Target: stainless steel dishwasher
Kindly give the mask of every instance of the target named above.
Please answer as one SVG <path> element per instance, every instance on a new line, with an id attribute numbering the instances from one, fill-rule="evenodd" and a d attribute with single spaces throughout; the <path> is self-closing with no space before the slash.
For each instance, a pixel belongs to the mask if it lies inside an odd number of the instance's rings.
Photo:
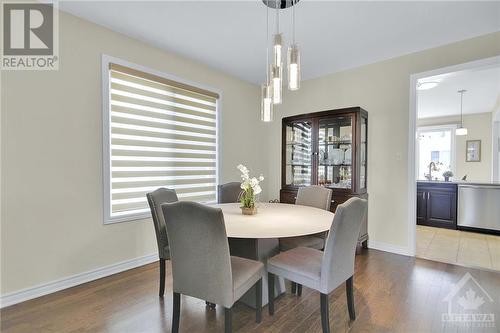
<path id="1" fill-rule="evenodd" d="M 458 187 L 458 215 L 457 226 L 495 230 L 500 231 L 500 185 L 470 185 L 460 184 Z"/>

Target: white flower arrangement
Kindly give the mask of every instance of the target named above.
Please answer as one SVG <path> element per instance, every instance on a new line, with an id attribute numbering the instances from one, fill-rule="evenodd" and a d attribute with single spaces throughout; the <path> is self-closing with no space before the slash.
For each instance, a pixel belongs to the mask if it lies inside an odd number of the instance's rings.
<path id="1" fill-rule="evenodd" d="M 263 174 L 258 177 L 249 177 L 249 171 L 247 167 L 241 164 L 236 167 L 241 173 L 242 182 L 241 185 L 242 193 L 240 201 L 243 208 L 255 208 L 256 195 L 260 194 L 262 191 L 261 185 L 260 187 L 259 183 L 264 180 Z"/>

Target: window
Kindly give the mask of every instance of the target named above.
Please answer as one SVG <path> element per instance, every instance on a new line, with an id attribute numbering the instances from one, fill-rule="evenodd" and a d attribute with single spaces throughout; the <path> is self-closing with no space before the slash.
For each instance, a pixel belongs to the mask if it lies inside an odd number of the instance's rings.
<path id="1" fill-rule="evenodd" d="M 125 64 L 123 61 L 103 56 L 104 109 L 103 114 L 104 224 L 143 218 L 151 215 L 145 194 L 160 187 L 175 189 L 180 200 L 187 200 L 207 203 L 216 202 L 216 192 L 218 160 L 217 137 L 217 106 L 219 96 L 215 93 L 140 67 L 136 65 Z"/>
<path id="2" fill-rule="evenodd" d="M 431 161 L 435 162 L 439 162 L 440 151 L 431 151 Z"/>
<path id="3" fill-rule="evenodd" d="M 455 125 L 441 125 L 443 126 L 422 127 L 418 128 L 417 155 L 417 170 L 418 179 L 426 179 L 426 176 L 429 172 L 429 165 L 432 161 L 436 164 L 438 171 L 432 170 L 432 179 L 444 180 L 442 173 L 449 170 L 453 172 L 455 171 Z"/>

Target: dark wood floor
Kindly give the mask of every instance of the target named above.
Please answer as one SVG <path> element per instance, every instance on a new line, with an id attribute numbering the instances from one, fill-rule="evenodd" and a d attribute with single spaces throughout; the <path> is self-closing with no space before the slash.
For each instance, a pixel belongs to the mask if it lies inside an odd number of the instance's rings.
<path id="1" fill-rule="evenodd" d="M 357 320 L 350 322 L 347 310 L 345 288 L 341 287 L 330 294 L 330 323 L 333 332 L 500 332 L 500 274 L 407 257 L 371 250 L 366 250 L 356 257 L 356 271 L 354 280 Z M 167 293 L 162 301 L 157 295 L 159 272 L 155 263 L 10 307 L 1 310 L 1 332 L 170 332 L 172 299 L 170 273 L 167 279 Z M 275 316 L 270 317 L 265 309 L 262 324 L 256 325 L 254 310 L 240 304 L 235 305 L 233 320 L 234 332 L 321 332 L 319 294 L 305 287 L 301 298 L 286 293 L 277 300 Z M 495 313 L 496 327 L 484 328 L 472 328 L 443 325 L 441 315 L 447 311 L 447 304 L 442 301 L 452 287 L 466 272 L 470 272 L 493 299 L 495 303 L 486 305 Z M 181 332 L 223 332 L 223 314 L 218 307 L 215 311 L 206 308 L 204 301 L 182 296 Z"/>

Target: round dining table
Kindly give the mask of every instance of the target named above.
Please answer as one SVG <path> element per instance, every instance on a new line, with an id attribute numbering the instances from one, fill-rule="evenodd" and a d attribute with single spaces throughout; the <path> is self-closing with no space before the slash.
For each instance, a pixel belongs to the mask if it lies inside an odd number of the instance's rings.
<path id="1" fill-rule="evenodd" d="M 334 214 L 322 209 L 306 206 L 290 204 L 272 203 L 258 203 L 256 215 L 243 215 L 239 203 L 227 203 L 211 205 L 213 207 L 222 209 L 231 255 L 262 261 L 266 267 L 267 259 L 279 253 L 279 238 L 294 237 L 316 234 L 330 230 Z M 242 297 L 241 301 L 250 306 L 255 307 L 255 291 L 253 287 L 247 294 Z M 267 282 L 267 271 L 265 271 L 263 277 L 262 300 L 264 305 L 268 303 Z M 285 291 L 284 279 L 280 280 L 276 285 L 275 296 Z"/>
<path id="2" fill-rule="evenodd" d="M 328 211 L 322 209 L 306 206 L 290 204 L 272 203 L 261 203 L 257 205 L 257 214 L 253 215 L 243 215 L 239 203 L 227 203 L 212 206 L 222 209 L 224 215 L 227 237 L 238 238 L 267 239 L 303 236 L 328 231 L 332 223 L 334 214 Z"/>

